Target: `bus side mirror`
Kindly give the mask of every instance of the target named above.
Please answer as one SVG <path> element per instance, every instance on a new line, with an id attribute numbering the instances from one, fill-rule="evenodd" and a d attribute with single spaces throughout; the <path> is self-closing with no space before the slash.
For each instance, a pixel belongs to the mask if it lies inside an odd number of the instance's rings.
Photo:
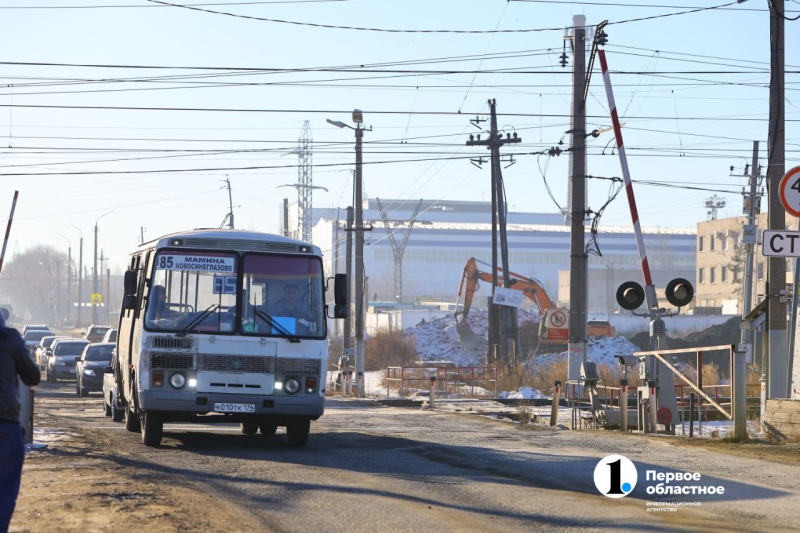
<path id="1" fill-rule="evenodd" d="M 135 295 L 137 291 L 137 275 L 136 271 L 129 270 L 124 273 L 124 295 Z"/>
<path id="2" fill-rule="evenodd" d="M 334 293 L 334 300 L 336 307 L 346 307 L 348 302 L 348 282 L 346 274 L 335 274 Z"/>
<path id="3" fill-rule="evenodd" d="M 123 297 L 122 306 L 122 310 L 125 311 L 135 309 L 137 300 L 135 295 L 131 294 L 128 294 Z"/>

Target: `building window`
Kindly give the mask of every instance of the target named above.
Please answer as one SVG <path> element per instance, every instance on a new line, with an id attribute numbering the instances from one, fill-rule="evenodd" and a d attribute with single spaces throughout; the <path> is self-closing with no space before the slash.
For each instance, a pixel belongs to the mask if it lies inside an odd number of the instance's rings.
<path id="1" fill-rule="evenodd" d="M 709 283 L 713 283 L 712 284 L 716 282 L 716 267 L 711 267 L 710 270 Z"/>
<path id="2" fill-rule="evenodd" d="M 728 248 L 728 240 L 726 236 L 722 236 L 720 237 L 721 243 L 721 249 L 723 250 L 727 250 Z"/>
<path id="3" fill-rule="evenodd" d="M 732 281 L 735 283 L 739 281 L 739 270 L 737 269 L 732 269 Z"/>
<path id="4" fill-rule="evenodd" d="M 721 282 L 725 283 L 727 280 L 728 269 L 726 266 L 722 266 L 724 267 L 721 267 Z"/>
<path id="5" fill-rule="evenodd" d="M 705 282 L 705 270 L 704 268 L 700 268 L 698 272 L 698 284 L 706 283 Z"/>
<path id="6" fill-rule="evenodd" d="M 715 237 L 716 236 L 712 235 L 709 237 L 710 249 L 712 251 L 714 251 L 716 247 L 715 246 Z"/>
<path id="7" fill-rule="evenodd" d="M 699 236 L 698 247 L 698 251 L 703 252 L 705 248 L 704 243 L 705 241 L 704 236 Z"/>
<path id="8" fill-rule="evenodd" d="M 760 261 L 757 265 L 757 279 L 759 280 L 763 280 L 764 278 L 764 263 Z"/>

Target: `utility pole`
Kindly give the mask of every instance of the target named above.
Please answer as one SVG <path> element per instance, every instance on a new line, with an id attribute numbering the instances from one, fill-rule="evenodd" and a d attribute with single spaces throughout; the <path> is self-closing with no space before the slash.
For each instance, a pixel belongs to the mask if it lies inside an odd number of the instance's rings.
<path id="1" fill-rule="evenodd" d="M 229 229 L 234 229 L 234 216 L 232 202 L 232 191 L 230 181 L 227 175 L 225 181 L 226 185 L 222 187 L 223 189 L 227 188 L 229 196 L 229 211 L 220 227 L 224 227 L 227 221 Z"/>
<path id="2" fill-rule="evenodd" d="M 588 257 L 586 252 L 584 222 L 586 214 L 586 110 L 584 96 L 586 82 L 585 15 L 574 15 L 573 20 L 573 54 L 572 141 L 572 174 L 569 178 L 571 187 L 570 294 L 570 309 L 568 355 L 568 381 L 577 381 L 580 377 L 580 367 L 586 360 L 587 326 L 586 315 L 587 279 Z"/>
<path id="3" fill-rule="evenodd" d="M 754 140 L 753 147 L 749 191 L 745 196 L 745 207 L 748 217 L 742 233 L 742 242 L 746 247 L 746 256 L 743 295 L 742 316 L 743 320 L 750 312 L 752 307 L 752 294 L 754 251 L 757 240 L 757 217 L 759 203 L 757 193 L 757 183 L 759 175 L 758 157 L 759 153 L 759 142 Z M 734 421 L 734 438 L 746 438 L 746 409 L 747 353 L 739 349 L 734 354 L 733 382 L 734 389 L 732 410 Z M 750 329 L 741 328 L 741 344 L 749 347 L 749 352 L 753 354 L 752 335 Z"/>
<path id="4" fill-rule="evenodd" d="M 106 316 L 106 324 L 109 324 L 110 318 L 110 304 L 111 302 L 110 297 L 111 293 L 110 286 L 110 267 L 106 271 L 106 298 L 105 302 Z"/>
<path id="5" fill-rule="evenodd" d="M 98 226 L 99 220 L 114 211 L 113 210 L 104 214 L 97 218 L 94 228 L 94 246 L 93 281 L 93 294 L 98 294 L 99 287 L 98 284 L 98 264 L 97 266 L 98 258 Z M 98 324 L 98 315 L 97 306 L 93 297 L 92 302 L 92 318 L 93 324 Z"/>
<path id="6" fill-rule="evenodd" d="M 493 295 L 489 310 L 489 342 L 487 359 L 494 363 L 499 349 L 499 358 L 503 364 L 509 363 L 509 340 L 513 338 L 516 352 L 518 348 L 518 330 L 515 313 L 511 307 L 494 305 L 494 295 L 499 284 L 498 275 L 498 267 L 503 271 L 503 288 L 509 288 L 511 284 L 506 231 L 506 208 L 504 200 L 504 190 L 500 165 L 500 149 L 504 144 L 522 142 L 515 132 L 504 137 L 497 130 L 496 99 L 488 100 L 490 111 L 490 129 L 489 138 L 485 140 L 476 139 L 470 134 L 470 140 L 466 142 L 466 146 L 486 146 L 491 152 L 492 222 L 492 271 Z M 501 250 L 502 266 L 498 265 L 498 237 Z M 472 123 L 481 121 L 477 119 Z"/>
<path id="7" fill-rule="evenodd" d="M 68 250 L 67 273 L 67 306 L 66 321 L 68 324 L 71 323 L 71 314 L 72 300 L 71 296 L 72 274 L 71 249 L 71 241 L 65 236 L 59 233 L 57 234 L 68 241 Z"/>
<path id="8" fill-rule="evenodd" d="M 346 212 L 346 253 L 345 264 L 347 279 L 347 286 L 348 304 L 349 308 L 348 313 L 344 320 L 343 350 L 345 355 L 351 346 L 351 341 L 352 325 L 351 321 L 354 298 L 352 288 L 352 268 L 353 246 L 353 233 L 354 211 L 352 206 L 348 206 Z"/>
<path id="9" fill-rule="evenodd" d="M 365 367 L 364 336 L 364 325 L 365 313 L 363 248 L 364 242 L 362 175 L 362 142 L 364 130 L 361 126 L 360 122 L 356 121 L 355 135 L 356 139 L 356 159 L 355 200 L 355 247 L 355 273 L 356 309 L 354 343 L 356 364 L 356 371 L 358 387 L 357 395 L 360 399 L 364 397 L 364 371 Z"/>
<path id="10" fill-rule="evenodd" d="M 283 202 L 282 225 L 282 233 L 284 237 L 289 237 L 288 222 L 288 214 L 289 210 L 288 205 L 288 198 L 284 198 Z"/>
<path id="11" fill-rule="evenodd" d="M 767 180 L 769 203 L 768 214 L 769 230 L 785 230 L 785 210 L 782 205 L 779 194 L 779 184 L 785 172 L 785 104 L 784 71 L 785 67 L 784 50 L 784 0 L 770 0 L 770 28 L 771 44 L 770 93 Z M 786 260 L 782 257 L 769 257 L 768 262 L 767 294 L 768 300 L 768 355 L 766 367 L 769 398 L 790 398 L 791 376 L 788 375 L 789 369 L 788 336 L 786 314 Z"/>
<path id="12" fill-rule="evenodd" d="M 145 228 L 142 226 L 140 226 L 140 244 L 143 244 L 144 242 L 144 234 Z"/>
<path id="13" fill-rule="evenodd" d="M 61 317 L 62 313 L 61 302 L 61 290 L 60 281 L 61 269 L 60 265 L 62 261 L 60 260 L 55 260 L 56 266 L 56 320 L 59 325 L 61 324 Z"/>
<path id="14" fill-rule="evenodd" d="M 93 278 L 93 295 L 98 293 L 98 272 L 97 268 L 98 256 L 98 225 L 96 224 L 94 228 L 94 249 Z M 98 324 L 98 317 L 97 306 L 94 297 L 92 297 L 92 324 Z"/>
<path id="15" fill-rule="evenodd" d="M 78 227 L 71 223 L 69 224 L 78 230 L 80 234 L 79 257 L 78 280 L 78 306 L 77 325 L 83 325 L 83 249 L 83 239 L 82 232 Z"/>
<path id="16" fill-rule="evenodd" d="M 103 250 L 101 248 L 101 254 L 99 258 L 100 264 L 100 283 L 99 281 L 100 292 L 102 295 L 103 287 L 103 265 L 104 261 L 108 260 L 108 258 L 104 256 Z M 107 300 L 108 295 L 107 293 L 101 297 L 101 302 L 105 309 L 107 310 Z M 106 313 L 106 319 L 102 322 L 107 324 L 107 311 Z"/>
<path id="17" fill-rule="evenodd" d="M 363 223 L 362 160 L 362 142 L 364 131 L 372 131 L 371 127 L 367 130 L 363 125 L 363 114 L 361 110 L 355 109 L 352 114 L 352 119 L 356 126 L 352 127 L 343 122 L 327 119 L 328 123 L 340 128 L 347 127 L 355 131 L 355 145 L 356 161 L 354 191 L 355 213 L 355 259 L 355 324 L 354 341 L 355 363 L 357 378 L 357 397 L 364 397 L 364 316 L 365 310 L 363 249 L 365 228 Z"/>
<path id="18" fill-rule="evenodd" d="M 394 267 L 395 300 L 398 302 L 403 302 L 402 267 L 402 263 L 404 252 L 406 246 L 423 201 L 424 200 L 420 199 L 404 233 L 403 238 L 400 245 L 397 244 L 394 233 L 391 229 L 388 217 L 379 199 L 375 198 L 393 251 Z"/>

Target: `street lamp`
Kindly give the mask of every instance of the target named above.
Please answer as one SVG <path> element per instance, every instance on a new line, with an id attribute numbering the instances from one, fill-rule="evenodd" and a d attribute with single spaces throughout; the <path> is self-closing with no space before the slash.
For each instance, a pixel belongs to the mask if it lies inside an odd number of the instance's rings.
<path id="1" fill-rule="evenodd" d="M 71 308 L 72 304 L 71 299 L 72 268 L 71 263 L 71 241 L 65 236 L 59 233 L 56 234 L 68 241 L 68 246 L 67 276 L 68 277 L 67 284 L 67 313 L 66 317 L 67 323 L 71 323 Z"/>
<path id="2" fill-rule="evenodd" d="M 71 223 L 69 224 L 79 231 L 80 235 L 79 260 L 78 281 L 78 325 L 83 325 L 83 276 L 83 240 L 82 231 L 78 227 Z"/>
<path id="3" fill-rule="evenodd" d="M 98 221 L 102 218 L 113 212 L 113 209 L 97 218 L 94 228 L 94 256 L 93 279 L 93 295 L 98 294 L 98 276 L 97 265 L 98 257 L 97 253 L 98 247 Z M 97 325 L 98 321 L 97 307 L 94 296 L 92 298 L 92 323 Z"/>
<path id="4" fill-rule="evenodd" d="M 352 119 L 356 126 L 351 126 L 343 122 L 326 119 L 329 124 L 341 128 L 349 128 L 355 131 L 356 144 L 355 148 L 356 156 L 356 165 L 354 189 L 355 215 L 355 278 L 354 282 L 356 291 L 355 302 L 355 320 L 354 347 L 358 389 L 357 396 L 364 397 L 364 371 L 365 367 L 364 346 L 364 279 L 363 248 L 364 244 L 363 233 L 362 176 L 362 142 L 364 129 L 363 125 L 363 113 L 357 109 L 352 112 Z"/>

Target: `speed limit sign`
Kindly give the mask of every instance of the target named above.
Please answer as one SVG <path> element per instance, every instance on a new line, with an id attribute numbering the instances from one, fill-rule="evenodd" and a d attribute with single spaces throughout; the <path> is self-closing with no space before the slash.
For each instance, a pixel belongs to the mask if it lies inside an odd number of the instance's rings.
<path id="1" fill-rule="evenodd" d="M 786 211 L 793 216 L 800 218 L 800 166 L 793 168 L 786 173 L 781 180 L 779 188 L 780 199 Z"/>

